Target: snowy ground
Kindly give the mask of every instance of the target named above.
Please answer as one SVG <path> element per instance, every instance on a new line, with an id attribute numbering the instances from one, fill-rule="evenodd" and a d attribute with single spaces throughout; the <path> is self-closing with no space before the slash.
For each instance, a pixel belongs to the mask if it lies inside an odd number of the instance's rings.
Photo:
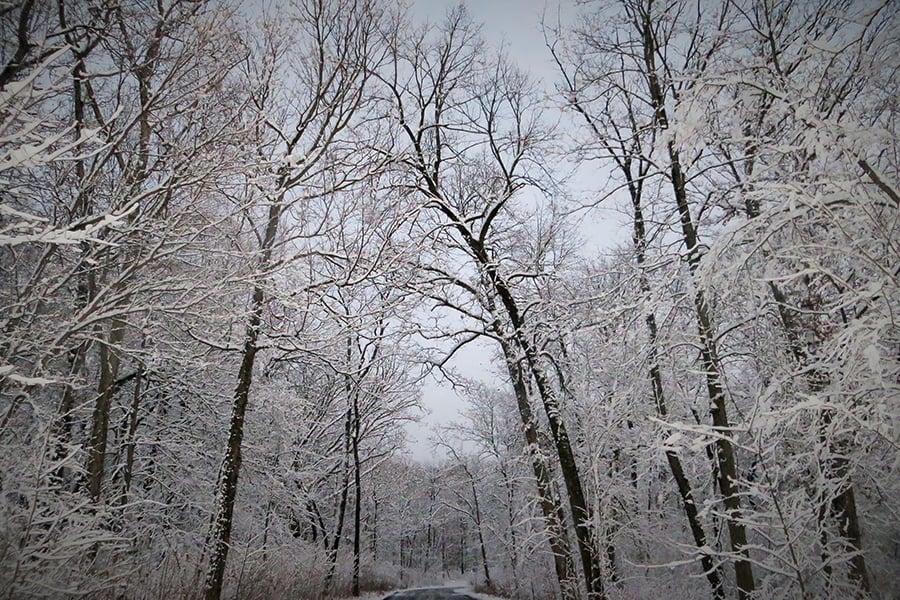
<path id="1" fill-rule="evenodd" d="M 501 597 L 478 593 L 474 592 L 471 584 L 463 580 L 456 581 L 448 581 L 428 586 L 423 586 L 401 590 L 396 590 L 389 592 L 367 593 L 355 598 L 345 600 L 383 600 L 389 597 L 396 592 L 420 589 L 446 588 L 460 594 L 464 594 L 475 600 L 506 600 Z"/>

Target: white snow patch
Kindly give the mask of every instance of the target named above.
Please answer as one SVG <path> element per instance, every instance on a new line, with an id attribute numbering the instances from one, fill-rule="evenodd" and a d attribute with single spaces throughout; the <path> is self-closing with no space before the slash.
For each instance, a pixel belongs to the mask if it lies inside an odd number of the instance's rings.
<path id="1" fill-rule="evenodd" d="M 400 589 L 389 592 L 363 594 L 362 596 L 351 599 L 354 600 L 383 600 L 389 598 L 396 593 L 409 591 L 442 588 L 448 589 L 460 594 L 464 594 L 476 600 L 507 600 L 509 599 L 491 595 L 476 593 L 471 583 L 465 580 L 450 580 L 438 584 Z M 352 600 L 348 598 L 343 600 Z"/>
<path id="2" fill-rule="evenodd" d="M 10 365 L 2 365 L 0 368 L 0 377 L 6 378 L 25 386 L 35 386 L 48 385 L 58 382 L 54 380 L 41 377 L 29 377 L 18 374 L 14 372 L 14 367 Z"/>

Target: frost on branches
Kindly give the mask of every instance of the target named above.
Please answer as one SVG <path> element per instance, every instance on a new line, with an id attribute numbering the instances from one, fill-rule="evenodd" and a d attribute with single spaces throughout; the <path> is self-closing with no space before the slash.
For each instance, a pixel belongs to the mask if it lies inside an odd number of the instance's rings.
<path id="1" fill-rule="evenodd" d="M 0 5 L 0 588 L 11 598 L 379 598 L 404 588 L 447 584 L 483 597 L 525 600 L 887 598 L 897 586 L 900 490 L 900 292 L 899 3 L 886 0 L 760 1 L 615 0 L 548 11 L 541 26 L 551 73 L 517 59 L 460 5 L 423 22 L 381 0 L 299 0 L 262 7 L 248 0 L 128 2 L 23 0 Z M 410 449 L 407 426 L 443 400 L 442 389 L 465 403 L 455 417 L 432 417 L 429 457 Z"/>

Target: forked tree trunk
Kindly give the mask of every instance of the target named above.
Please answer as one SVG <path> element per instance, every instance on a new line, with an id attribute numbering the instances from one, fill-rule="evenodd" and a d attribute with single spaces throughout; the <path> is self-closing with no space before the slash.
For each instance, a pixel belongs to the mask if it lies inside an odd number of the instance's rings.
<path id="1" fill-rule="evenodd" d="M 556 396 L 543 370 L 539 364 L 536 352 L 530 343 L 523 347 L 549 423 L 572 513 L 581 563 L 587 584 L 588 598 L 602 599 L 606 597 L 593 532 L 592 518 L 583 489 L 575 457 Z"/>
<path id="2" fill-rule="evenodd" d="M 571 554 L 565 515 L 559 500 L 554 496 L 550 469 L 541 453 L 538 432 L 520 367 L 516 361 L 513 349 L 510 345 L 504 343 L 503 348 L 508 370 L 512 383 L 526 443 L 531 459 L 533 471 L 538 490 L 539 503 L 548 529 L 548 539 L 554 562 L 554 567 L 561 591 L 564 600 L 574 600 L 579 597 L 578 585 L 574 575 L 574 564 Z"/>
<path id="3" fill-rule="evenodd" d="M 86 470 L 88 491 L 94 503 L 99 501 L 104 473 L 110 409 L 117 386 L 119 363 L 116 347 L 124 340 L 125 322 L 119 318 L 111 319 L 108 341 L 100 346 L 100 381 L 97 400 L 93 411 L 88 462 Z M 137 118 L 138 125 L 137 160 L 133 165 L 126 163 L 120 154 L 116 153 L 118 163 L 124 174 L 124 182 L 131 198 L 139 197 L 140 188 L 148 176 L 152 128 L 149 111 L 153 100 L 152 81 L 158 59 L 164 33 L 164 18 L 161 13 L 154 32 L 150 37 L 143 57 L 129 57 L 140 65 L 131 70 L 137 80 L 140 111 Z M 79 77 L 76 89 L 80 106 L 76 107 L 83 120 L 84 106 Z M 134 250 L 126 248 L 124 258 L 126 264 L 135 259 Z M 126 218 L 130 225 L 137 217 L 137 213 L 133 211 Z M 88 194 L 83 194 L 83 210 L 87 210 Z M 90 86 L 90 81 L 85 81 L 86 86 Z"/>
<path id="4" fill-rule="evenodd" d="M 485 285 L 489 294 L 499 299 L 501 307 L 491 306 L 492 310 L 504 313 L 511 329 L 510 338 L 503 350 L 509 363 L 511 357 L 514 365 L 518 365 L 517 355 L 521 352 L 524 364 L 535 382 L 550 427 L 551 435 L 568 497 L 588 598 L 592 600 L 604 600 L 605 596 L 601 569 L 594 539 L 592 517 L 584 492 L 575 457 L 556 395 L 542 366 L 538 350 L 528 338 L 522 313 L 507 283 L 500 274 L 481 236 L 475 235 L 466 222 L 460 220 L 459 215 L 442 204 L 441 193 L 436 181 L 424 169 L 429 194 L 436 199 L 438 210 L 448 217 L 470 251 L 475 264 L 483 271 Z M 495 211 L 503 204 L 498 204 Z"/>

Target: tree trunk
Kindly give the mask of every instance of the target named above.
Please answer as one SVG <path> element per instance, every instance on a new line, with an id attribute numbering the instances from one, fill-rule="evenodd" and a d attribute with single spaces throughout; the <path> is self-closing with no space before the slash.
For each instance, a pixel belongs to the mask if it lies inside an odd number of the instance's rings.
<path id="1" fill-rule="evenodd" d="M 822 443 L 827 447 L 828 457 L 821 461 L 822 474 L 826 481 L 832 482 L 839 486 L 836 494 L 831 497 L 829 508 L 830 516 L 837 521 L 838 532 L 853 554 L 849 560 L 849 576 L 857 585 L 860 592 L 859 597 L 869 597 L 870 585 L 864 556 L 861 551 L 862 547 L 861 533 L 855 501 L 855 496 L 850 475 L 850 463 L 847 457 L 847 444 L 833 441 L 823 434 Z M 832 421 L 833 413 L 832 409 L 824 409 L 821 415 L 821 430 L 826 429 Z M 820 527 L 825 531 L 824 525 L 820 523 Z"/>
<path id="2" fill-rule="evenodd" d="M 352 451 L 353 459 L 355 499 L 354 512 L 353 565 L 351 595 L 360 596 L 360 547 L 361 503 L 362 495 L 359 448 L 360 426 L 360 420 L 358 394 L 354 394 L 353 403 L 353 420 Z"/>
<path id="3" fill-rule="evenodd" d="M 714 331 L 704 292 L 699 286 L 694 296 L 694 305 L 700 342 L 701 357 L 706 377 L 707 392 L 711 405 L 713 428 L 717 435 L 715 446 L 718 469 L 718 485 L 727 513 L 726 520 L 733 552 L 738 556 L 734 563 L 737 586 L 740 600 L 749 600 L 755 588 L 755 583 L 747 547 L 746 531 L 742 520 L 741 503 L 737 488 L 738 472 L 734 450 L 729 437 L 731 427 L 727 414 L 725 393 L 721 381 Z M 674 140 L 670 140 L 667 145 L 670 164 L 670 178 L 687 254 L 687 260 L 691 274 L 695 276 L 701 260 L 701 253 L 687 198 L 686 181 Z M 665 104 L 665 97 L 657 73 L 656 58 L 658 50 L 652 22 L 648 11 L 644 11 L 640 25 L 648 87 L 655 114 L 655 124 L 665 131 L 669 125 Z"/>
<path id="4" fill-rule="evenodd" d="M 126 447 L 125 463 L 123 473 L 123 487 L 120 502 L 123 505 L 127 504 L 132 481 L 137 428 L 139 420 L 138 415 L 141 399 L 143 375 L 143 370 L 139 369 L 135 379 L 133 396 L 128 418 L 128 426 L 125 443 Z"/>
<path id="5" fill-rule="evenodd" d="M 466 546 L 466 535 L 465 522 L 460 521 L 459 553 L 459 563 L 460 575 L 464 575 L 466 568 L 465 556 Z"/>
<path id="6" fill-rule="evenodd" d="M 86 468 L 87 488 L 93 502 L 99 502 L 101 494 L 105 468 L 105 462 L 109 423 L 109 414 L 113 397 L 115 393 L 120 361 L 115 348 L 124 338 L 124 323 L 115 318 L 110 325 L 107 341 L 100 345 L 100 378 L 97 397 L 92 416 L 89 443 L 89 454 Z"/>
<path id="7" fill-rule="evenodd" d="M 257 287 L 253 294 L 253 311 L 247 328 L 237 386 L 235 390 L 227 446 L 223 460 L 217 500 L 216 512 L 208 539 L 210 555 L 204 593 L 204 600 L 220 600 L 222 585 L 229 547 L 232 519 L 241 459 L 241 450 L 245 417 L 252 380 L 263 300 L 263 288 Z"/>
<path id="8" fill-rule="evenodd" d="M 550 470 L 540 450 L 540 445 L 536 422 L 533 416 L 526 387 L 512 347 L 508 344 L 504 344 L 503 349 L 509 374 L 513 385 L 526 443 L 530 455 L 542 512 L 549 530 L 548 538 L 554 561 L 554 567 L 562 595 L 564 600 L 573 600 L 579 597 L 578 586 L 574 577 L 574 564 L 571 554 L 565 515 L 558 499 L 554 497 Z"/>
<path id="9" fill-rule="evenodd" d="M 73 424 L 72 414 L 75 407 L 75 386 L 66 385 L 58 412 L 58 419 L 54 425 L 57 437 L 55 460 L 61 464 L 54 475 L 61 484 L 65 482 L 65 468 L 62 461 L 67 455 Z M 91 245 L 86 242 L 81 242 L 81 255 L 75 275 L 76 287 L 74 310 L 76 314 L 87 305 L 96 293 L 96 284 L 94 272 L 88 261 Z M 85 105 L 83 95 L 83 85 L 85 52 L 75 50 L 76 63 L 72 70 L 73 80 L 72 95 L 74 119 L 74 127 L 73 136 L 77 141 L 83 134 L 85 116 Z M 79 157 L 75 162 L 75 171 L 79 186 L 78 193 L 71 211 L 73 219 L 84 217 L 91 213 L 92 207 L 90 190 L 86 189 L 87 178 L 84 158 Z M 89 340 L 84 340 L 71 349 L 68 354 L 70 377 L 75 377 L 83 367 L 90 344 Z M 63 2 L 58 5 L 60 26 L 67 30 L 67 24 Z M 77 46 L 68 35 L 67 40 L 74 50 Z"/>
<path id="10" fill-rule="evenodd" d="M 477 531 L 485 581 L 485 585 L 489 590 L 493 588 L 493 584 L 490 575 L 482 527 L 482 522 L 480 508 L 474 479 L 469 473 L 471 490 L 473 495 L 473 501 Z"/>
<path id="11" fill-rule="evenodd" d="M 515 516 L 514 505 L 515 491 L 513 482 L 507 470 L 501 462 L 500 465 L 500 471 L 507 494 L 507 516 L 509 524 L 510 544 L 510 563 L 511 571 L 515 588 L 515 596 L 517 599 L 520 595 L 520 579 L 518 571 L 519 561 L 517 549 L 518 542 L 515 525 Z"/>
<path id="12" fill-rule="evenodd" d="M 557 399 L 538 360 L 537 353 L 531 344 L 526 341 L 523 333 L 519 329 L 519 337 L 529 366 L 543 404 L 550 428 L 568 497 L 583 571 L 585 576 L 589 598 L 605 598 L 604 588 L 601 576 L 602 571 L 598 559 L 593 533 L 592 518 L 583 489 L 575 458 Z"/>
<path id="13" fill-rule="evenodd" d="M 725 595 L 720 567 L 715 564 L 708 550 L 705 532 L 700 521 L 691 485 L 684 471 L 677 453 L 673 450 L 666 450 L 665 455 L 680 496 L 687 521 L 699 553 L 702 567 L 716 600 L 724 600 Z M 664 420 L 667 416 L 667 408 L 658 359 L 658 329 L 654 312 L 649 309 L 645 317 L 648 333 L 648 347 L 649 375 L 656 412 L 660 419 Z M 651 292 L 649 282 L 643 269 L 646 258 L 647 241 L 645 224 L 640 196 L 636 188 L 632 188 L 633 181 L 629 179 L 629 184 L 634 212 L 633 217 L 634 222 L 633 239 L 637 266 L 640 270 L 640 285 L 643 293 L 647 298 Z"/>
<path id="14" fill-rule="evenodd" d="M 345 431 L 343 476 L 340 499 L 337 511 L 337 522 L 336 529 L 331 546 L 327 549 L 328 569 L 325 580 L 325 590 L 329 590 L 334 578 L 340 541 L 343 533 L 350 486 L 350 470 L 352 415 L 352 409 L 348 407 L 345 417 Z"/>
<path id="15" fill-rule="evenodd" d="M 373 493 L 372 514 L 371 512 L 372 521 L 370 547 L 370 550 L 372 554 L 372 561 L 377 564 L 378 560 L 378 501 L 377 494 Z"/>
<path id="16" fill-rule="evenodd" d="M 230 419 L 228 440 L 222 463 L 214 517 L 207 541 L 207 550 L 209 561 L 204 590 L 204 600 L 219 600 L 220 596 L 229 547 L 232 519 L 241 459 L 241 449 L 245 416 L 250 392 L 265 299 L 262 283 L 256 283 L 253 288 L 250 310 L 235 391 L 233 397 L 232 414 Z M 264 277 L 270 265 L 282 209 L 283 195 L 272 200 L 267 217 L 265 234 L 260 247 L 261 251 L 257 274 L 260 279 Z M 283 186 L 283 177 L 278 188 Z"/>
<path id="17" fill-rule="evenodd" d="M 514 297 L 483 246 L 469 234 L 466 239 L 478 262 L 484 270 L 494 292 L 499 298 L 512 328 L 512 341 L 506 344 L 516 344 L 508 349 L 504 348 L 504 352 L 515 360 L 515 349 L 521 350 L 524 360 L 537 387 L 550 426 L 551 434 L 568 496 L 584 576 L 589 598 L 605 599 L 600 567 L 593 535 L 592 518 L 584 493 L 574 454 L 556 396 L 541 365 L 537 350 L 527 337 L 522 316 Z M 464 232 L 464 227 L 460 224 L 457 229 Z"/>

